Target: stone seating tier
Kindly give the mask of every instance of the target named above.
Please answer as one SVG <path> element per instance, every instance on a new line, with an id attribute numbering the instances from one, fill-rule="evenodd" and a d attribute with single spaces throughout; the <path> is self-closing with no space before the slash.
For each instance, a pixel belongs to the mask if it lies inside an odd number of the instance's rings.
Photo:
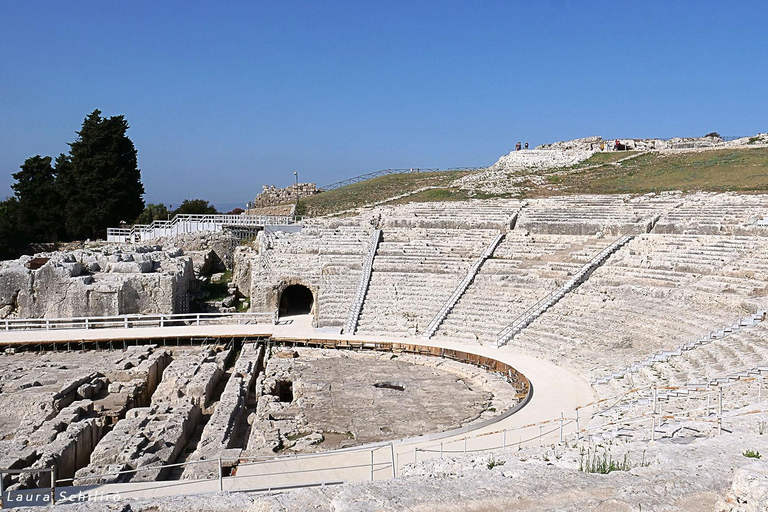
<path id="1" fill-rule="evenodd" d="M 402 336 L 416 335 L 422 332 L 447 299 L 463 276 L 462 274 L 377 272 L 373 271 L 368 292 L 358 324 L 357 333 Z"/>
<path id="2" fill-rule="evenodd" d="M 567 361 L 585 372 L 591 373 L 601 368 L 612 368 L 622 366 L 628 358 L 681 344 L 719 327 L 747 312 L 748 305 L 741 297 L 715 295 L 693 290 L 648 288 L 636 285 L 612 286 L 595 278 L 603 269 L 599 269 L 588 282 L 555 305 L 547 314 L 532 323 L 511 342 L 515 346 L 541 352 L 561 361 Z"/>
<path id="3" fill-rule="evenodd" d="M 632 404 L 649 406 L 652 402 L 653 388 L 657 388 L 658 397 L 664 401 L 664 414 L 680 414 L 686 410 L 705 407 L 709 395 L 709 407 L 715 407 L 717 394 L 716 388 L 706 385 L 716 382 L 732 382 L 751 377 L 758 377 L 762 373 L 757 368 L 765 368 L 768 360 L 768 330 L 763 322 L 753 327 L 687 350 L 683 350 L 664 361 L 659 361 L 628 374 L 621 378 L 595 384 L 599 398 L 610 399 L 610 403 L 618 404 L 616 410 L 624 412 L 631 409 Z M 754 402 L 760 383 L 744 381 L 743 385 L 723 387 L 726 402 L 734 407 Z M 605 418 L 615 417 L 616 412 L 609 411 Z M 621 396 L 626 397 L 621 401 L 617 400 Z M 675 400 L 675 396 L 685 400 Z"/>
<path id="4" fill-rule="evenodd" d="M 380 206 L 373 210 L 374 216 L 381 215 L 382 225 L 385 232 L 392 228 L 403 227 L 484 229 L 492 229 L 496 230 L 508 228 L 512 219 L 524 203 L 517 200 L 493 200 L 487 201 L 416 203 L 395 206 Z"/>

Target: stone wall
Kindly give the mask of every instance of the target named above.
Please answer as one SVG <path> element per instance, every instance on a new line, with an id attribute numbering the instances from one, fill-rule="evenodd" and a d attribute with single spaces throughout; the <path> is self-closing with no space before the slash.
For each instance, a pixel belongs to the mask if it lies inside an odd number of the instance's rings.
<path id="1" fill-rule="evenodd" d="M 308 226 L 296 233 L 277 232 L 268 236 L 260 233 L 258 239 L 258 253 L 253 253 L 250 262 L 250 286 L 239 286 L 241 293 L 251 296 L 251 312 L 272 312 L 276 310 L 283 290 L 292 284 L 300 284 L 310 289 L 314 294 L 313 314 L 317 326 L 341 326 L 345 321 L 358 284 L 363 261 L 367 250 L 370 236 L 370 225 L 359 225 L 337 226 L 339 227 Z"/>

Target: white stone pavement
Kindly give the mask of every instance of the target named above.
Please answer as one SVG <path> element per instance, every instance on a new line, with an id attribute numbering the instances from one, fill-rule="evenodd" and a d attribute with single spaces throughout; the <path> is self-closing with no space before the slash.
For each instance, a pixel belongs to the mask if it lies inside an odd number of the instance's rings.
<path id="1" fill-rule="evenodd" d="M 561 413 L 566 418 L 564 434 L 576 431 L 575 422 L 566 420 L 575 417 L 575 409 L 595 401 L 595 392 L 586 380 L 570 371 L 526 354 L 506 349 L 446 341 L 399 338 L 364 335 L 337 335 L 319 332 L 312 328 L 306 316 L 281 321 L 281 325 L 262 324 L 246 325 L 210 325 L 181 327 L 7 332 L 0 333 L 0 345 L 90 340 L 167 338 L 195 336 L 271 336 L 276 341 L 310 339 L 399 342 L 458 350 L 493 358 L 511 365 L 530 380 L 533 392 L 531 399 L 520 410 L 489 425 L 478 425 L 476 429 L 426 434 L 419 437 L 318 454 L 280 458 L 276 460 L 239 464 L 236 476 L 225 477 L 221 480 L 109 484 L 87 487 L 86 491 L 101 493 L 119 493 L 121 497 L 138 497 L 147 498 L 218 491 L 220 487 L 225 490 L 252 490 L 311 484 L 389 479 L 404 465 L 440 455 L 441 447 L 444 456 L 459 452 L 500 448 L 504 445 L 549 444 L 559 441 Z M 591 407 L 580 410 L 583 429 L 591 414 Z M 58 492 L 70 495 L 82 488 L 61 488 Z"/>

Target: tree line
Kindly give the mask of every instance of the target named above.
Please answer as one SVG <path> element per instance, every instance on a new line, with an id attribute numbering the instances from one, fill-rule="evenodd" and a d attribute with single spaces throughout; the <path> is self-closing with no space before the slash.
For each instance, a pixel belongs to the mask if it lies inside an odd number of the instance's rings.
<path id="1" fill-rule="evenodd" d="M 143 198 L 145 191 L 142 183 L 135 146 L 126 133 L 129 126 L 123 115 L 102 118 L 101 111 L 95 110 L 85 118 L 75 141 L 69 144 L 70 151 L 55 158 L 38 155 L 26 159 L 14 175 L 13 195 L 0 203 L 0 257 L 6 258 L 16 256 L 26 244 L 104 238 L 108 227 L 116 227 L 122 223 L 136 223 L 149 224 L 154 220 L 165 219 L 179 213 L 219 213 L 204 199 L 188 199 L 172 212 L 162 204 L 145 204 Z"/>

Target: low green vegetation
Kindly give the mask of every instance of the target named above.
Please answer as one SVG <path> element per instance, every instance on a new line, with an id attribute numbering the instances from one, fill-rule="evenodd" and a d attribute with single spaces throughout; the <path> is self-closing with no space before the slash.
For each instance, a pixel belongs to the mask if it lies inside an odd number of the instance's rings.
<path id="1" fill-rule="evenodd" d="M 578 167 L 584 167 L 596 165 L 601 165 L 613 163 L 619 160 L 638 154 L 638 151 L 612 151 L 610 152 L 600 152 L 596 153 L 589 158 L 579 164 Z"/>
<path id="2" fill-rule="evenodd" d="M 519 197 L 531 198 L 567 194 L 640 194 L 673 190 L 722 192 L 727 191 L 768 192 L 768 148 L 745 148 L 672 153 L 627 151 L 597 153 L 588 159 L 572 167 L 538 171 L 524 171 L 516 175 L 543 175 L 544 180 L 527 179 L 517 184 L 525 191 L 518 194 L 485 194 L 452 186 L 453 181 L 474 171 L 454 171 L 396 174 L 379 177 L 302 199 L 297 208 L 298 215 L 318 216 L 337 213 L 404 195 L 386 204 L 402 204 L 416 202 L 457 201 L 498 197 Z"/>
<path id="3" fill-rule="evenodd" d="M 570 193 L 593 193 L 597 194 L 628 193 L 638 194 L 671 190 L 696 191 L 768 191 L 768 148 L 749 149 L 733 149 L 673 154 L 647 153 L 616 165 L 602 165 L 596 168 L 580 170 L 580 166 L 561 174 L 562 191 Z"/>
<path id="4" fill-rule="evenodd" d="M 211 279 L 209 283 L 202 285 L 202 289 L 209 292 L 209 294 L 206 300 L 209 301 L 220 301 L 229 295 L 227 283 L 231 282 L 233 274 L 231 270 L 224 271 L 221 277 L 216 280 Z"/>
<path id="5" fill-rule="evenodd" d="M 244 300 L 238 300 L 236 303 L 236 311 L 239 313 L 249 312 L 248 311 L 250 307 L 250 297 L 245 295 Z"/>
<path id="6" fill-rule="evenodd" d="M 299 210 L 300 214 L 314 216 L 335 213 L 381 201 L 426 187 L 440 187 L 449 190 L 448 185 L 454 180 L 466 175 L 469 171 L 438 171 L 440 172 L 409 173 L 386 175 L 318 194 L 301 200 Z M 430 201 L 447 200 L 448 192 L 434 193 Z"/>
<path id="7" fill-rule="evenodd" d="M 620 461 L 615 461 L 609 453 L 605 451 L 601 454 L 589 450 L 585 451 L 582 450 L 579 471 L 590 473 L 607 474 L 613 471 L 628 471 L 634 467 L 646 467 L 651 464 L 645 461 L 645 451 L 643 455 L 641 462 L 637 464 L 633 464 L 627 452 Z"/>
<path id="8" fill-rule="evenodd" d="M 506 461 L 502 460 L 496 460 L 494 456 L 492 454 L 486 464 L 487 469 L 491 470 L 495 467 L 504 465 Z"/>
<path id="9" fill-rule="evenodd" d="M 759 451 L 754 451 L 750 449 L 751 450 L 746 450 L 743 454 L 744 457 L 751 458 L 760 459 L 761 457 L 761 453 L 760 455 Z"/>

